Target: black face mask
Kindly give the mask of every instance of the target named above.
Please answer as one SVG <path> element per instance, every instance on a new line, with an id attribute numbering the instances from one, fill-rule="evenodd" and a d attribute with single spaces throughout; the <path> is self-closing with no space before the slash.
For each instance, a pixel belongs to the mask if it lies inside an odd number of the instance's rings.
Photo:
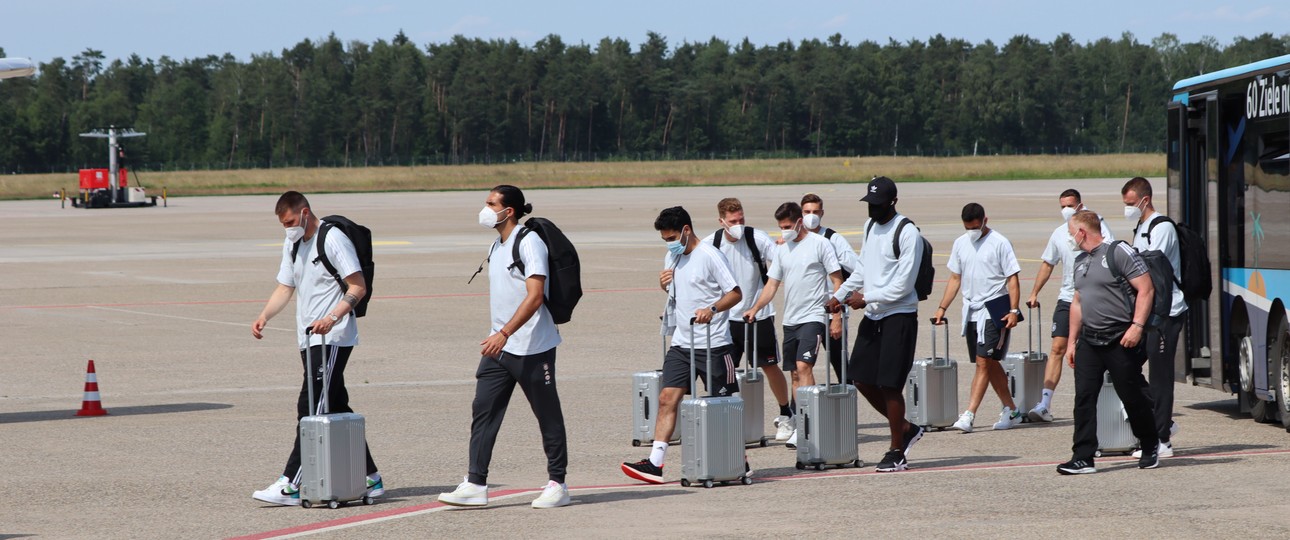
<path id="1" fill-rule="evenodd" d="M 868 204 L 868 213 L 870 218 L 880 223 L 886 221 L 894 210 L 890 205 L 884 204 Z"/>

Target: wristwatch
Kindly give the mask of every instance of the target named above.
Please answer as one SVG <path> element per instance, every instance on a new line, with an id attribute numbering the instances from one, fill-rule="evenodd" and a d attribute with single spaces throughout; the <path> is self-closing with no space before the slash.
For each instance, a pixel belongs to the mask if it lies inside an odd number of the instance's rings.
<path id="1" fill-rule="evenodd" d="M 1019 310 L 1021 309 L 1011 309 L 1009 312 L 1009 313 L 1019 315 L 1020 315 L 1023 313 Z"/>
<path id="2" fill-rule="evenodd" d="M 331 313 L 329 313 L 326 315 L 330 318 L 333 323 L 338 322 L 339 318 L 339 317 Z"/>
<path id="3" fill-rule="evenodd" d="M 709 308 L 714 314 L 718 312 L 718 311 L 715 305 L 714 305 Z"/>

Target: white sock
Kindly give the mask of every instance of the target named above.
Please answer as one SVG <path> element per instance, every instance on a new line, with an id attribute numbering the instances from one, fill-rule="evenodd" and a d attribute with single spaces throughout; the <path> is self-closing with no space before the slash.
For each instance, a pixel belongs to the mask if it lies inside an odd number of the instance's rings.
<path id="1" fill-rule="evenodd" d="M 669 445 L 667 442 L 659 441 L 654 441 L 649 458 L 650 462 L 657 467 L 662 467 L 665 453 Z"/>
<path id="2" fill-rule="evenodd" d="M 1053 390 L 1045 389 L 1042 392 L 1042 397 L 1038 407 L 1043 408 L 1051 408 L 1051 400 L 1053 396 L 1054 392 Z"/>

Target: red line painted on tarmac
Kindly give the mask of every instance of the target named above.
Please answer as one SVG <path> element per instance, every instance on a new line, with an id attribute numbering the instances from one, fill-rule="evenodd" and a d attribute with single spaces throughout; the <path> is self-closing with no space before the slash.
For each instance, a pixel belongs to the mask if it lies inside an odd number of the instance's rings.
<path id="1" fill-rule="evenodd" d="M 257 303 L 263 303 L 264 299 L 241 299 L 239 300 L 202 301 L 147 302 L 135 303 L 93 304 L 43 305 L 11 306 L 0 306 L 0 309 L 66 309 L 89 308 L 118 307 L 169 306 L 215 305 Z M 375 300 L 435 299 L 461 297 L 484 297 L 489 293 L 446 293 L 431 295 L 399 295 L 374 297 Z M 658 288 L 590 289 L 583 292 L 589 294 L 642 292 L 654 291 Z"/>
<path id="2" fill-rule="evenodd" d="M 367 522 L 382 521 L 412 514 L 450 507 L 438 501 L 424 504 L 351 516 L 338 519 L 232 538 L 231 540 L 260 540 L 362 525 Z M 755 483 L 822 479 L 861 476 L 892 476 L 896 473 L 880 473 L 866 466 L 865 470 L 849 469 L 835 469 L 829 472 L 820 472 L 772 477 L 754 477 Z M 967 465 L 908 469 L 903 473 L 915 473 L 956 472 L 1056 466 L 1060 461 Z M 1194 454 L 1181 453 L 1162 460 L 1162 466 L 1177 458 L 1210 458 L 1240 456 L 1282 455 L 1290 453 L 1290 449 L 1259 450 Z M 570 487 L 569 492 L 620 489 L 655 489 L 679 486 L 676 481 L 663 484 L 651 484 L 631 483 L 576 487 Z M 513 489 L 490 493 L 490 499 L 498 499 L 530 493 L 539 493 L 542 489 Z M 1120 463 L 1136 461 L 1133 457 L 1101 458 L 1101 462 Z"/>
<path id="3" fill-rule="evenodd" d="M 315 531 L 384 518 L 442 507 L 448 507 L 449 505 L 436 501 L 431 503 L 379 511 L 293 527 L 243 536 L 235 537 L 229 540 L 259 540 Z M 528 490 L 517 489 L 494 492 L 489 495 L 493 498 L 515 495 L 535 490 Z"/>

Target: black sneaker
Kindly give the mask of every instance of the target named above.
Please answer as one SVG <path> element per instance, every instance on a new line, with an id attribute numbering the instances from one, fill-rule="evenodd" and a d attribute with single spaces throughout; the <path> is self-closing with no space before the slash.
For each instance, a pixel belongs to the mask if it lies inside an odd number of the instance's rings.
<path id="1" fill-rule="evenodd" d="M 1148 453 L 1144 451 L 1138 462 L 1138 467 L 1141 469 L 1153 469 L 1159 467 L 1159 452 L 1158 451 L 1152 451 Z"/>
<path id="2" fill-rule="evenodd" d="M 621 465 L 621 469 L 628 477 L 652 484 L 664 484 L 662 467 L 653 465 L 649 459 L 644 459 L 638 462 L 632 463 L 625 462 Z"/>
<path id="3" fill-rule="evenodd" d="M 1072 475 L 1096 473 L 1096 469 L 1092 460 L 1074 460 L 1058 465 L 1057 472 L 1062 475 Z"/>
<path id="4" fill-rule="evenodd" d="M 915 425 L 911 423 L 906 431 L 905 431 L 903 439 L 903 454 L 907 456 L 912 446 L 920 440 L 924 434 L 925 431 L 923 427 Z"/>
<path id="5" fill-rule="evenodd" d="M 894 472 L 906 470 L 908 467 L 904 452 L 899 449 L 892 449 L 885 454 L 879 463 L 876 468 L 876 472 Z"/>

